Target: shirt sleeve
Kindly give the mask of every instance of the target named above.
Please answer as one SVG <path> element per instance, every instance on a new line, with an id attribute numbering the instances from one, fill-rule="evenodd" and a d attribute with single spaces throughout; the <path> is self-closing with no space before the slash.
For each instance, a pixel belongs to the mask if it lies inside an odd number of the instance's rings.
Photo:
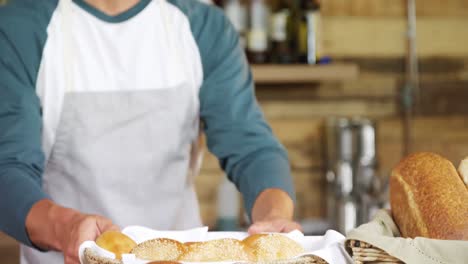
<path id="1" fill-rule="evenodd" d="M 204 25 L 196 34 L 202 59 L 204 78 L 200 93 L 201 115 L 207 139 L 208 148 L 219 160 L 222 167 L 229 178 L 243 195 L 246 210 L 250 217 L 255 198 L 264 190 L 270 188 L 278 188 L 287 192 L 294 201 L 295 195 L 290 172 L 290 167 L 286 151 L 274 136 L 271 129 L 265 120 L 255 97 L 253 79 L 236 31 L 226 18 L 221 10 L 213 7 L 206 7 L 205 14 L 199 14 L 206 18 Z"/>
<path id="2" fill-rule="evenodd" d="M 33 204 L 42 199 L 47 198 L 41 187 L 41 178 L 44 166 L 44 156 L 41 149 L 41 126 L 42 122 L 40 104 L 35 92 L 35 82 L 40 60 L 40 56 L 45 36 L 33 33 L 32 29 L 37 27 L 33 19 L 29 20 L 24 17 L 17 17 L 19 13 L 14 13 L 20 9 L 15 6 L 12 8 L 4 7 L 0 9 L 0 210 L 1 214 L 0 221 L 0 230 L 11 236 L 24 244 L 32 246 L 25 227 L 26 217 Z"/>

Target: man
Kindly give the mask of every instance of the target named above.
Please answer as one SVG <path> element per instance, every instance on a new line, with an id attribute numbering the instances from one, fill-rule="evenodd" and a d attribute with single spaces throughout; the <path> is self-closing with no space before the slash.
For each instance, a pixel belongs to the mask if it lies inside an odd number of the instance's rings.
<path id="1" fill-rule="evenodd" d="M 250 233 L 269 231 L 286 232 L 300 227 L 292 220 L 294 195 L 286 152 L 271 133 L 255 100 L 252 77 L 236 33 L 219 9 L 194 0 L 9 0 L 0 10 L 0 213 L 0 229 L 24 244 L 21 248 L 21 263 L 78 263 L 77 250 L 81 242 L 94 239 L 104 231 L 134 224 L 157 229 L 185 229 L 201 225 L 191 174 L 195 174 L 196 144 L 201 119 L 209 148 L 219 159 L 220 164 L 243 195 L 246 209 L 253 223 Z"/>

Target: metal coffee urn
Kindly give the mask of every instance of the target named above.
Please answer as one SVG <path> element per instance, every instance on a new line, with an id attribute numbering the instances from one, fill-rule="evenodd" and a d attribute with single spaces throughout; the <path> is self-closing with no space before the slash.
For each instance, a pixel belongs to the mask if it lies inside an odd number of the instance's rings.
<path id="1" fill-rule="evenodd" d="M 334 117 L 326 120 L 325 127 L 326 142 L 325 146 L 327 193 L 326 199 L 327 205 L 327 217 L 330 224 L 333 228 L 344 234 L 361 224 L 369 221 L 369 216 L 373 207 L 377 206 L 376 201 L 373 196 L 375 181 L 379 179 L 376 174 L 377 165 L 376 150 L 376 138 L 375 123 L 369 119 L 361 118 L 352 118 Z"/>

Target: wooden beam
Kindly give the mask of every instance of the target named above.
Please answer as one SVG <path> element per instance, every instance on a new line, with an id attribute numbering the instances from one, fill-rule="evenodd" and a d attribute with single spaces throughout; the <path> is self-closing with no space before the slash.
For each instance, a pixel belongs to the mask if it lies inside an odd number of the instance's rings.
<path id="1" fill-rule="evenodd" d="M 406 0 L 334 0 L 322 1 L 322 14 L 325 16 L 356 16 L 379 17 L 386 16 L 401 17 L 405 17 Z M 419 17 L 439 17 L 468 16 L 468 2 L 465 0 L 447 0 L 443 1 L 439 0 L 416 0 L 416 12 Z"/>
<path id="2" fill-rule="evenodd" d="M 352 80 L 344 82 L 328 82 L 312 84 L 301 84 L 293 85 L 289 84 L 271 85 L 258 85 L 256 88 L 256 94 L 259 101 L 262 102 L 272 100 L 283 100 L 287 101 L 300 100 L 311 100 L 312 102 L 320 100 L 341 99 L 345 98 L 350 99 L 367 99 L 369 100 L 395 97 L 399 83 L 399 76 L 387 76 L 383 75 L 375 77 L 376 76 L 365 77 L 363 72 L 357 80 Z"/>
<path id="3" fill-rule="evenodd" d="M 400 57 L 405 55 L 406 22 L 405 18 L 391 17 L 349 17 L 342 16 L 338 17 L 325 17 L 323 23 L 324 48 L 326 52 L 333 57 Z M 431 57 L 435 56 L 450 57 L 468 57 L 468 17 L 444 18 L 436 18 L 424 17 L 417 20 L 417 39 L 418 55 L 422 57 Z"/>
<path id="4" fill-rule="evenodd" d="M 261 102 L 261 106 L 265 114 L 268 119 L 312 118 L 322 118 L 330 116 L 353 116 L 376 117 L 380 117 L 395 116 L 398 112 L 398 107 L 393 100 L 371 100 L 339 100 L 317 101 L 313 102 L 304 100 L 291 102 L 285 101 L 275 101 Z"/>
<path id="5" fill-rule="evenodd" d="M 356 79 L 359 72 L 357 65 L 353 64 L 335 64 L 318 65 L 300 65 L 296 64 L 290 65 L 253 65 L 252 70 L 255 82 L 264 84 L 285 83 L 302 83 L 322 81 L 340 81 Z"/>

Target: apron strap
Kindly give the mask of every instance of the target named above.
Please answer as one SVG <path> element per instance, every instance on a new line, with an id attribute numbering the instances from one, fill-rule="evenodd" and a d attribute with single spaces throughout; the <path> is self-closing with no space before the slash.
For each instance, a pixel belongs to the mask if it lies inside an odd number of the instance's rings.
<path id="1" fill-rule="evenodd" d="M 178 51 L 180 47 L 180 43 L 179 42 L 174 40 L 173 33 L 171 32 L 176 32 L 175 29 L 175 25 L 174 27 L 173 22 L 168 16 L 169 12 L 168 7 L 169 3 L 167 3 L 167 0 L 160 0 L 159 3 L 161 7 L 160 9 L 159 7 L 160 15 L 164 21 L 163 24 L 164 30 L 166 42 L 167 42 L 167 46 L 171 51 L 174 57 L 174 62 L 172 65 L 172 67 L 185 69 L 184 68 L 180 66 L 184 64 L 184 62 L 181 55 Z"/>
<path id="2" fill-rule="evenodd" d="M 74 90 L 73 73 L 73 57 L 72 32 L 72 9 L 71 11 L 72 0 L 60 0 L 59 4 L 61 12 L 61 24 L 63 44 L 63 67 L 65 75 L 65 92 L 69 92 Z"/>
<path id="3" fill-rule="evenodd" d="M 185 69 L 186 68 L 181 66 L 185 63 L 180 52 L 178 52 L 178 49 L 183 50 L 180 46 L 179 42 L 174 40 L 172 32 L 176 32 L 175 26 L 173 25 L 172 20 L 169 19 L 168 15 L 169 13 L 167 0 L 159 0 L 159 4 L 161 5 L 160 11 L 160 15 L 164 21 L 163 23 L 167 44 L 174 56 L 173 57 L 175 61 L 172 65 L 173 67 Z M 203 146 L 204 144 L 204 140 L 202 128 L 200 124 L 198 132 L 192 143 L 190 153 L 190 160 L 189 164 L 187 182 L 186 182 L 189 186 L 193 185 L 195 177 L 198 175 L 202 165 L 204 150 Z M 194 94 L 194 99 L 198 96 Z M 191 101 L 196 101 L 196 99 Z"/>

